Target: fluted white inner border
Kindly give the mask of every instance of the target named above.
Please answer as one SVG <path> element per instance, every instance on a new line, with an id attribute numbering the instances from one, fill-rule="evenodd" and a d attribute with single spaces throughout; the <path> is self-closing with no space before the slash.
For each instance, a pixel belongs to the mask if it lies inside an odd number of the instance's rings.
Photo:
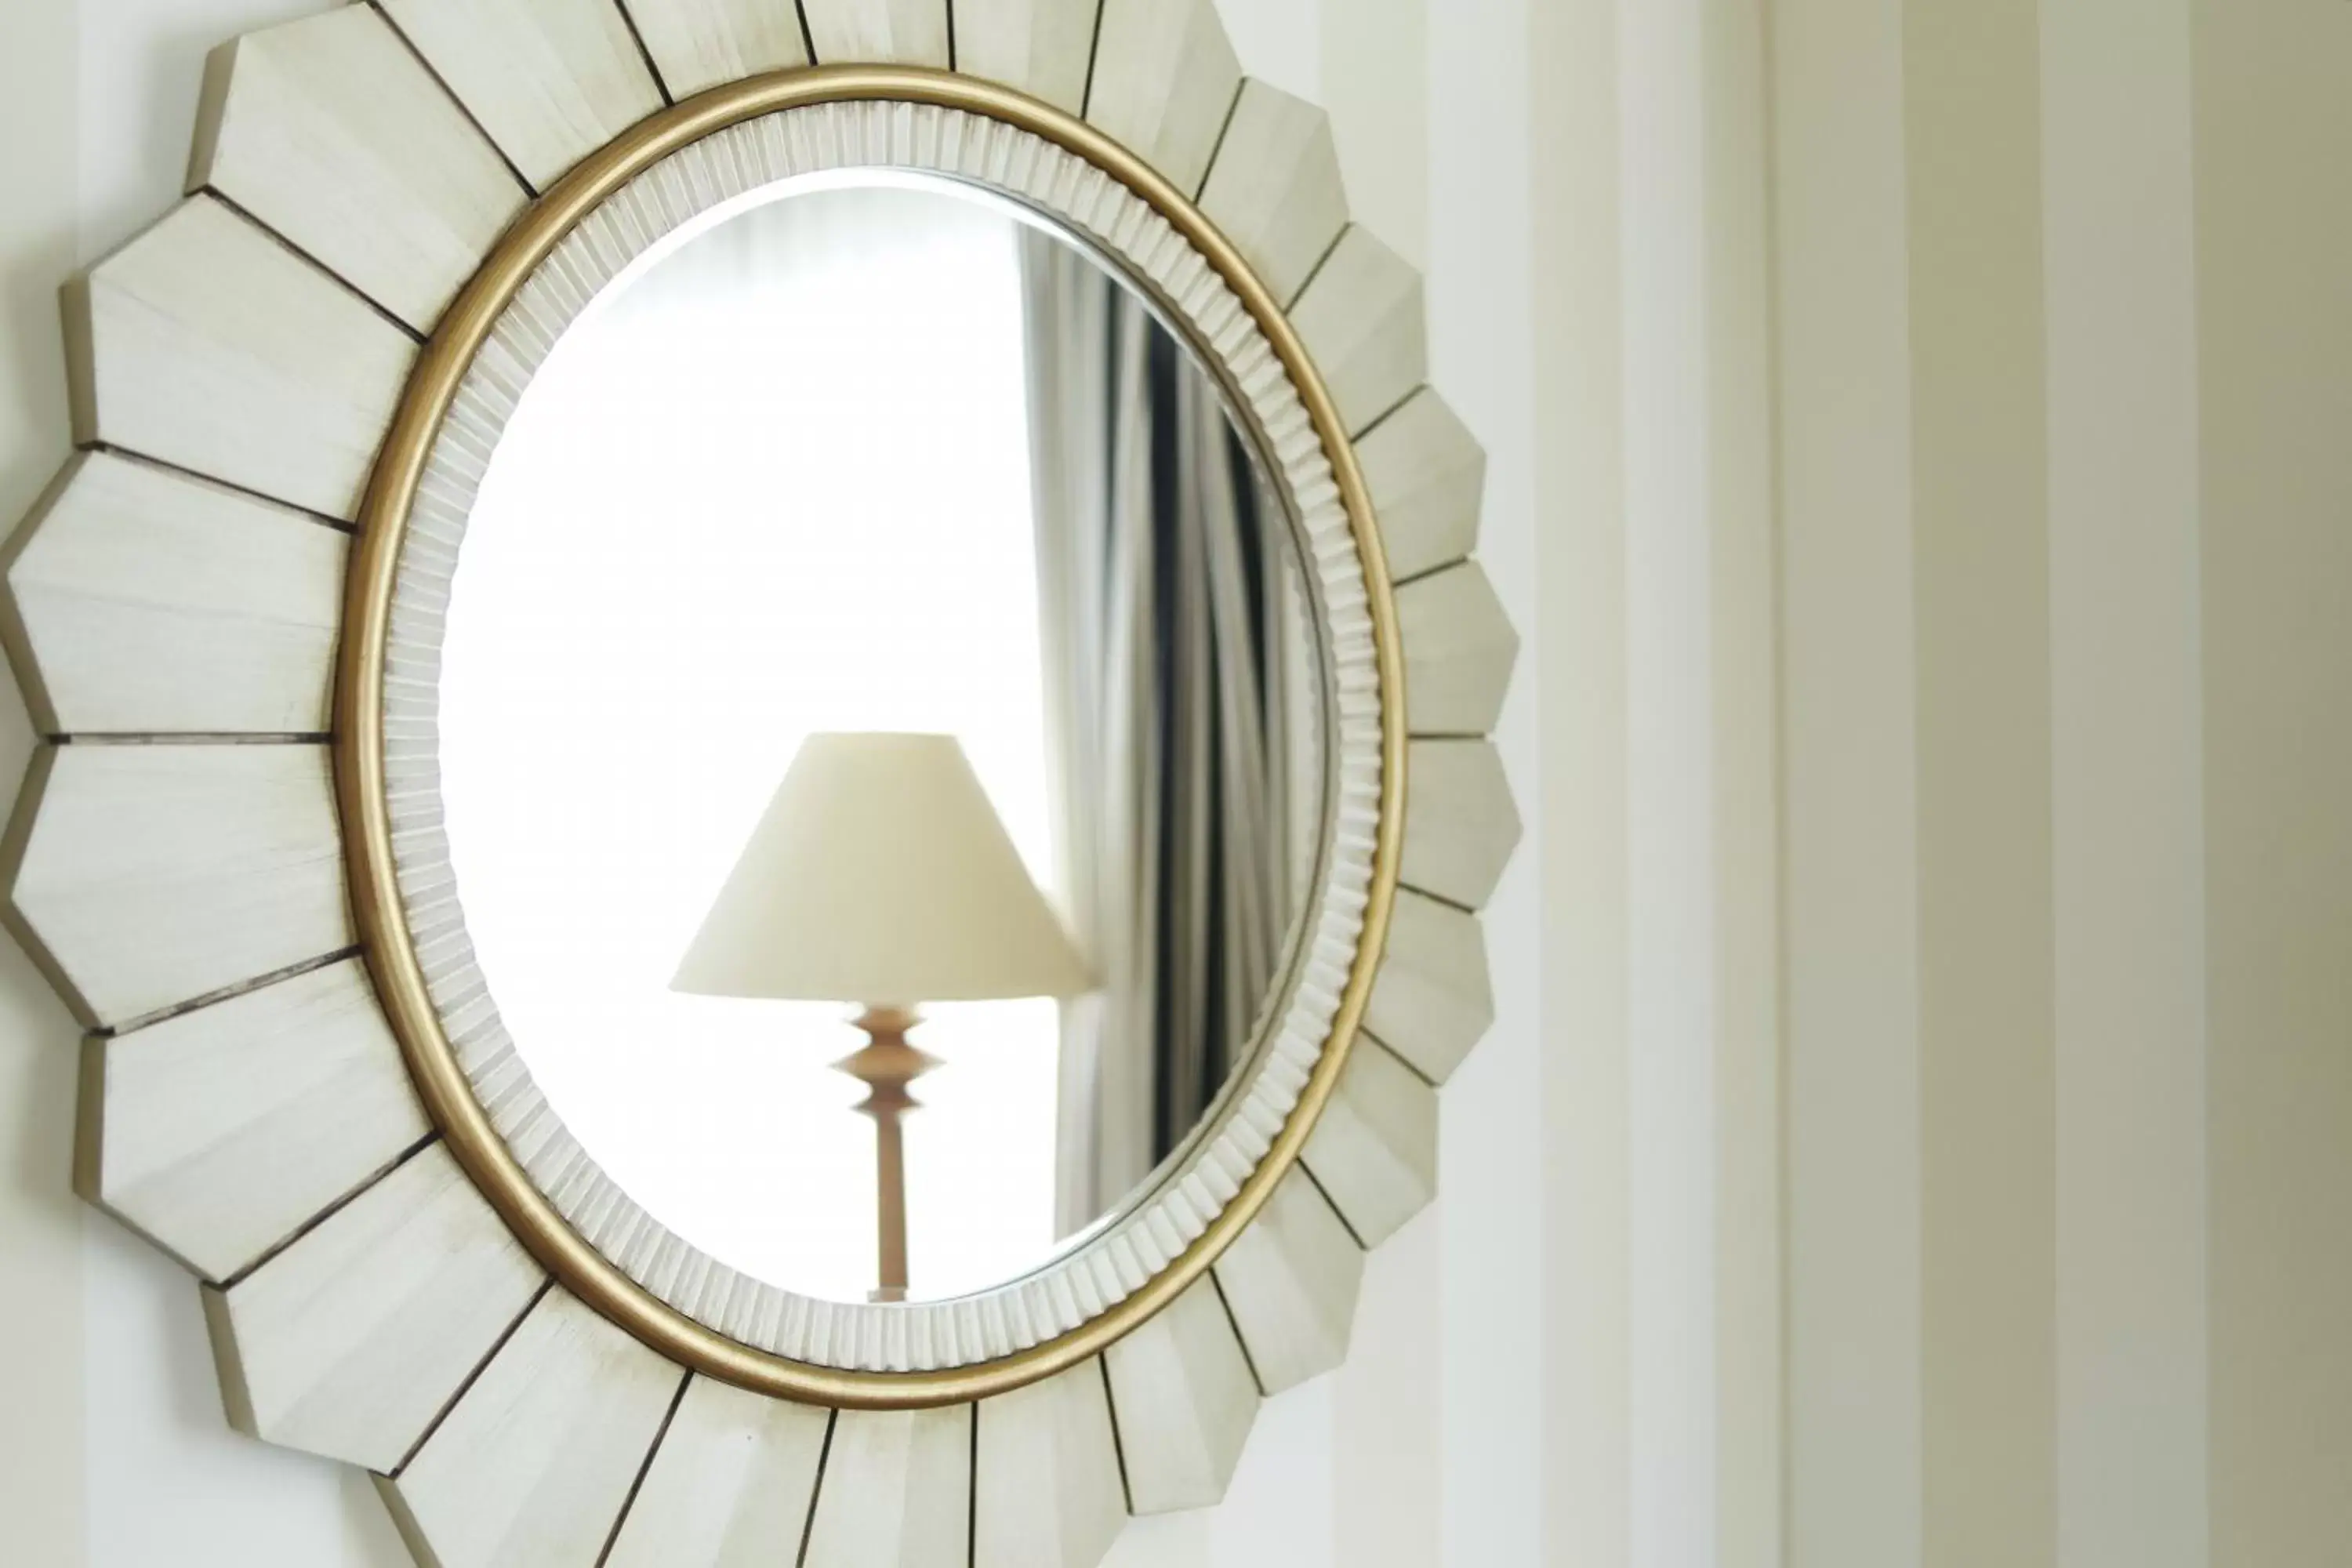
<path id="1" fill-rule="evenodd" d="M 1363 563 L 1332 469 L 1305 402 L 1254 319 L 1204 256 L 1149 204 L 1098 167 L 1021 128 L 961 110 L 896 101 L 839 102 L 784 110 L 731 127 L 676 153 L 615 193 L 567 236 L 517 294 L 464 379 L 421 481 L 397 567 L 385 670 L 386 783 L 394 858 L 409 929 L 444 1030 L 498 1131 L 555 1208 L 615 1267 L 685 1315 L 746 1345 L 794 1361 L 844 1370 L 903 1372 L 952 1369 L 1004 1358 L 1076 1330 L 1143 1287 L 1204 1232 L 1269 1152 L 1326 1048 L 1361 942 L 1381 804 L 1381 694 Z M 1334 686 L 1334 795 L 1320 878 L 1279 1026 L 1209 1131 L 1162 1185 L 1101 1233 L 1029 1276 L 978 1296 L 898 1307 L 835 1303 L 797 1295 L 741 1274 L 685 1241 L 632 1201 L 583 1149 L 541 1095 L 501 1021 L 468 940 L 444 829 L 437 755 L 439 659 L 450 585 L 478 488 L 521 394 L 561 335 L 599 293 L 662 238 L 721 205 L 786 180 L 861 167 L 930 173 L 977 184 L 1058 218 L 1125 266 L 1218 362 L 1276 469 L 1308 551 Z"/>

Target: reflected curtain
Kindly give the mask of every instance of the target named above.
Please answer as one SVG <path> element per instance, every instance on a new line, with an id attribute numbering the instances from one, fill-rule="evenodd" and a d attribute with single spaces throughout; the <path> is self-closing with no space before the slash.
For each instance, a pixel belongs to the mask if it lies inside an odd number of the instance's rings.
<path id="1" fill-rule="evenodd" d="M 1088 1226 L 1169 1157 L 1215 1100 L 1255 1032 L 1288 939 L 1300 869 L 1295 818 L 1307 795 L 1289 717 L 1300 702 L 1302 616 L 1286 560 L 1287 529 L 1205 374 L 1137 298 L 1064 242 L 1035 233 L 1024 238 L 1049 755 L 1065 910 L 1102 986 L 1065 1010 L 1060 1080 L 1059 1222 L 1065 1235 Z"/>

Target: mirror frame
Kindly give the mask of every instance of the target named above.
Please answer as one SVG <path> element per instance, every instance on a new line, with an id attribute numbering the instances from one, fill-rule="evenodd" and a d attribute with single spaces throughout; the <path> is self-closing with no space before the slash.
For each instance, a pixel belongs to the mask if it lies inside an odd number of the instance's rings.
<path id="1" fill-rule="evenodd" d="M 918 1409 L 1002 1395 L 1096 1357 L 1206 1275 L 1292 1172 L 1351 1055 L 1386 937 L 1402 850 L 1406 731 L 1396 606 L 1362 475 L 1335 403 L 1280 304 L 1231 243 L 1165 177 L 1085 123 L 996 85 L 918 68 L 833 66 L 747 79 L 656 114 L 583 162 L 510 229 L 439 325 L 395 415 L 360 518 L 337 691 L 336 770 L 357 924 L 380 996 L 432 1117 L 461 1166 L 542 1266 L 583 1302 L 680 1364 L 762 1394 L 844 1408 Z M 540 360 L 581 313 L 680 232 L 794 178 L 869 167 L 968 181 L 1079 230 L 1132 287 L 1148 289 L 1227 386 L 1299 531 L 1318 639 L 1342 702 L 1326 769 L 1338 806 L 1318 816 L 1318 871 L 1305 943 L 1279 983 L 1274 1048 L 1244 1063 L 1242 1093 L 1221 1098 L 1222 1123 L 1139 1206 L 1021 1280 L 954 1300 L 881 1305 L 814 1300 L 739 1275 L 641 1210 L 561 1128 L 504 1030 L 470 950 L 441 817 L 431 676 L 418 676 L 387 700 L 386 668 L 435 668 L 471 494 Z"/>
<path id="2" fill-rule="evenodd" d="M 211 62 L 185 204 L 65 290 L 77 456 L 9 545 L 0 632 L 43 736 L 5 845 L 11 927 L 91 1033 L 86 1044 L 76 1186 L 200 1277 L 231 1421 L 256 1437 L 369 1468 L 422 1563 L 726 1562 L 793 1528 L 808 1561 L 1091 1566 L 1127 1517 L 1215 1502 L 1262 1399 L 1343 1359 L 1364 1255 L 1435 1195 L 1437 1092 L 1493 1016 L 1477 916 L 1516 847 L 1519 821 L 1492 743 L 1518 644 L 1474 551 L 1485 458 L 1429 388 L 1419 279 L 1349 216 L 1321 111 L 1244 76 L 1210 0 L 387 0 L 267 29 L 223 47 Z M 759 1351 L 677 1310 L 554 1215 L 462 1069 L 404 917 L 396 796 L 404 712 L 383 692 L 417 678 L 397 642 L 403 535 L 443 437 L 466 442 L 466 376 L 497 355 L 499 315 L 603 202 L 728 125 L 824 103 L 896 104 L 1006 125 L 1064 160 L 1063 197 L 1109 201 L 1181 242 L 1129 255 L 1135 224 L 1090 236 L 1174 308 L 1222 288 L 1239 306 L 1198 333 L 1292 483 L 1292 507 L 1344 524 L 1310 542 L 1309 574 L 1360 573 L 1361 625 L 1322 619 L 1342 717 L 1370 727 L 1374 773 L 1332 840 L 1368 868 L 1340 950 L 1316 943 L 1329 1024 L 1308 1058 L 1260 1064 L 1289 1101 L 1233 1096 L 1245 1140 L 1122 1278 L 1104 1247 L 1025 1331 L 990 1308 L 968 1353 L 918 1353 L 906 1309 L 870 1309 L 879 1337 L 840 1339 L 832 1364 Z M 991 187 L 1054 211 L 1032 161 Z"/>

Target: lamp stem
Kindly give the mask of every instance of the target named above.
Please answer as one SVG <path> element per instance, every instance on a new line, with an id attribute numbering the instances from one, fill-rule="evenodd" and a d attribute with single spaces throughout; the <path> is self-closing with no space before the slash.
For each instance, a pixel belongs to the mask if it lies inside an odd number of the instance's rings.
<path id="1" fill-rule="evenodd" d="M 922 1020 L 914 1008 L 873 1005 L 855 1023 L 869 1038 L 865 1047 L 835 1066 L 867 1087 L 868 1098 L 856 1109 L 876 1121 L 877 1242 L 879 1285 L 870 1299 L 877 1302 L 905 1302 L 908 1285 L 908 1235 L 902 1120 L 906 1112 L 919 1108 L 908 1087 L 940 1063 L 910 1044 L 906 1036 Z"/>

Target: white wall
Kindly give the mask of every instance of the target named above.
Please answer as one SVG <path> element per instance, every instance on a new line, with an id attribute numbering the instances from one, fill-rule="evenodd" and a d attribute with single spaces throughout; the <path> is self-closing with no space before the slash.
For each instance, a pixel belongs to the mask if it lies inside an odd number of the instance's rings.
<path id="1" fill-rule="evenodd" d="M 1331 104 L 1360 210 L 1429 268 L 1437 379 L 1495 456 L 1485 556 L 1528 643 L 1502 738 L 1530 827 L 1491 921 L 1501 1020 L 1445 1099 L 1445 1197 L 1372 1263 L 1350 1367 L 1269 1407 L 1223 1510 L 1138 1528 L 1118 1552 L 1124 1567 L 1675 1568 L 2333 1568 L 2352 1521 L 2352 6 L 2327 0 L 1229 0 L 1250 68 Z M 0 1558 L 59 1568 L 398 1563 L 364 1488 L 225 1433 L 186 1281 L 63 1192 L 73 1031 L 19 957 L 0 954 Z M 4 23 L 0 501 L 22 508 L 63 452 L 52 281 L 171 199 L 205 45 L 292 8 L 258 0 L 42 0 Z"/>

